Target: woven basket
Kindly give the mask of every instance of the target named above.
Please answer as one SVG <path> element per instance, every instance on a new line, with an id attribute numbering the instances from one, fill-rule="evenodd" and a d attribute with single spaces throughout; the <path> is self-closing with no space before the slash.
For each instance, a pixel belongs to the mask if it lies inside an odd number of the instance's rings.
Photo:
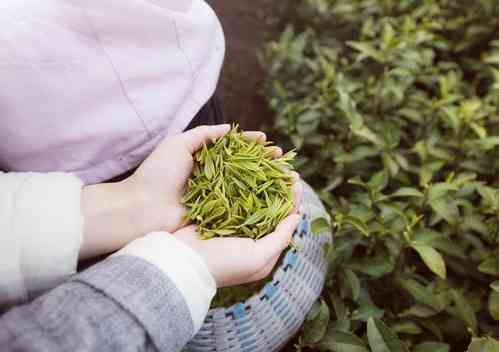
<path id="1" fill-rule="evenodd" d="M 300 212 L 302 219 L 293 237 L 298 249 L 291 249 L 287 252 L 281 265 L 275 273 L 271 281 L 265 285 L 262 290 L 247 300 L 227 308 L 219 308 L 210 310 L 202 327 L 196 336 L 187 345 L 185 351 L 192 352 L 268 352 L 277 351 L 285 345 L 295 334 L 302 324 L 307 314 L 320 294 L 324 284 L 327 267 L 327 263 L 323 251 L 324 243 L 332 243 L 332 235 L 329 231 L 316 236 L 311 233 L 310 224 L 317 217 L 329 217 L 318 197 L 308 185 L 304 183 L 304 190 Z"/>

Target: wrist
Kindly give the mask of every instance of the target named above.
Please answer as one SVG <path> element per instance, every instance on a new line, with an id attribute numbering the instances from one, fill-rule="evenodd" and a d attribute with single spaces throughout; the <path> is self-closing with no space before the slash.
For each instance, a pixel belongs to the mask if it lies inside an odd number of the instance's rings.
<path id="1" fill-rule="evenodd" d="M 95 185 L 85 186 L 82 192 L 82 209 L 84 220 L 84 229 L 83 242 L 80 251 L 80 259 L 84 259 L 109 253 L 118 250 L 129 242 L 141 235 L 140 226 L 134 213 L 134 209 L 140 206 L 140 200 L 125 181 L 115 183 L 104 183 Z"/>

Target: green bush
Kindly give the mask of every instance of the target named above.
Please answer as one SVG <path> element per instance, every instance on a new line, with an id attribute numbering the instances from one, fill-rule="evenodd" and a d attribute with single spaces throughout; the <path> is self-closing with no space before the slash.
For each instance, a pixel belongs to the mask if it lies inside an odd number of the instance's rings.
<path id="1" fill-rule="evenodd" d="M 287 27 L 278 40 L 267 45 L 264 55 L 269 74 L 267 96 L 276 116 L 276 130 L 300 155 L 297 165 L 302 174 L 314 187 L 332 212 L 335 244 L 327 251 L 331 269 L 321 301 L 314 306 L 295 345 L 298 351 L 372 352 L 399 351 L 464 351 L 474 338 L 470 351 L 499 351 L 495 338 L 499 338 L 499 0 L 296 0 L 290 7 Z"/>

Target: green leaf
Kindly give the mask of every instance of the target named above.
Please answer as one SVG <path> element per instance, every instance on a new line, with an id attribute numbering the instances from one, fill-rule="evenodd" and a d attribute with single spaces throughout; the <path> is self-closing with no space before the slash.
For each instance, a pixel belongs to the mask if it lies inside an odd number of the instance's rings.
<path id="1" fill-rule="evenodd" d="M 499 292 L 499 280 L 497 281 L 495 281 L 490 284 L 490 286 L 495 292 Z"/>
<path id="2" fill-rule="evenodd" d="M 390 195 L 390 197 L 418 197 L 416 198 L 424 197 L 424 194 L 418 190 L 414 188 L 408 187 L 403 187 L 398 190 Z"/>
<path id="3" fill-rule="evenodd" d="M 325 338 L 316 346 L 320 351 L 343 352 L 370 352 L 366 345 L 364 343 L 362 339 L 353 334 L 346 332 L 335 330 L 331 330 Z"/>
<path id="4" fill-rule="evenodd" d="M 405 310 L 399 314 L 400 317 L 415 316 L 413 317 L 423 318 L 427 318 L 435 315 L 439 313 L 438 312 L 431 308 L 424 305 L 418 304 L 417 304 Z"/>
<path id="5" fill-rule="evenodd" d="M 353 311 L 351 317 L 352 320 L 356 320 L 367 321 L 371 318 L 382 318 L 384 314 L 384 310 L 383 310 L 372 304 L 366 303 L 362 303 L 359 308 Z"/>
<path id="6" fill-rule="evenodd" d="M 371 190 L 380 191 L 384 189 L 389 181 L 387 173 L 385 171 L 381 171 L 376 173 L 372 176 L 367 184 L 368 186 Z"/>
<path id="7" fill-rule="evenodd" d="M 495 276 L 499 276 L 499 258 L 488 258 L 481 263 L 478 268 L 479 271 L 487 274 Z"/>
<path id="8" fill-rule="evenodd" d="M 428 198 L 429 202 L 439 199 L 447 195 L 449 192 L 458 190 L 458 188 L 452 183 L 440 182 L 442 183 L 434 183 L 436 184 L 430 186 L 429 189 L 428 194 Z"/>
<path id="9" fill-rule="evenodd" d="M 343 222 L 350 225 L 366 236 L 369 236 L 369 230 L 366 224 L 361 220 L 355 217 L 351 216 L 346 216 L 344 217 L 343 218 Z"/>
<path id="10" fill-rule="evenodd" d="M 495 136 L 493 137 L 488 137 L 473 141 L 473 142 L 470 147 L 473 147 L 481 149 L 485 151 L 486 151 L 490 150 L 499 146 L 499 137 Z"/>
<path id="11" fill-rule="evenodd" d="M 415 231 L 413 238 L 413 243 L 419 245 L 425 245 L 432 246 L 436 240 L 444 236 L 440 233 L 432 229 L 428 228 L 422 228 Z"/>
<path id="12" fill-rule="evenodd" d="M 432 244 L 434 248 L 447 255 L 452 256 L 463 259 L 467 258 L 466 252 L 464 250 L 460 245 L 451 239 L 446 237 L 442 236 L 435 239 Z"/>
<path id="13" fill-rule="evenodd" d="M 330 295 L 331 303 L 332 301 L 334 309 L 337 319 L 340 320 L 345 319 L 347 316 L 347 308 L 345 304 L 344 300 L 340 299 L 336 294 L 332 293 Z"/>
<path id="14" fill-rule="evenodd" d="M 446 268 L 444 260 L 440 253 L 433 248 L 429 246 L 425 245 L 412 244 L 412 248 L 417 251 L 420 256 L 424 262 L 429 268 L 433 272 L 440 277 L 444 279 L 446 278 Z"/>
<path id="15" fill-rule="evenodd" d="M 416 301 L 426 305 L 432 308 L 438 312 L 442 310 L 446 307 L 446 303 L 442 296 L 433 293 L 429 288 L 424 286 L 413 279 L 399 278 L 398 282 L 402 288 L 406 290 Z"/>
<path id="16" fill-rule="evenodd" d="M 352 297 L 355 301 L 358 300 L 360 293 L 360 283 L 359 279 L 353 270 L 347 269 L 344 270 L 345 275 L 346 283 L 347 281 L 349 287 L 352 294 Z"/>
<path id="17" fill-rule="evenodd" d="M 348 262 L 348 266 L 355 271 L 363 273 L 370 276 L 375 279 L 378 279 L 392 272 L 394 268 L 394 263 L 387 256 L 379 257 L 352 260 Z"/>
<path id="18" fill-rule="evenodd" d="M 439 342 L 432 342 L 428 341 L 430 342 L 424 342 L 419 344 L 414 347 L 413 352 L 448 352 L 450 351 L 450 347 L 448 344 Z"/>
<path id="19" fill-rule="evenodd" d="M 363 58 L 368 58 L 370 57 L 379 62 L 384 62 L 384 59 L 380 52 L 373 47 L 370 42 L 362 42 L 350 41 L 346 44 L 360 52 L 362 55 L 359 59 L 360 62 Z"/>
<path id="20" fill-rule="evenodd" d="M 311 224 L 311 230 L 313 234 L 318 235 L 331 229 L 331 226 L 326 218 L 321 217 L 313 220 Z"/>
<path id="21" fill-rule="evenodd" d="M 369 318 L 367 325 L 367 334 L 370 348 L 374 352 L 408 352 L 407 348 L 394 332 L 379 319 Z"/>
<path id="22" fill-rule="evenodd" d="M 456 307 L 459 318 L 470 328 L 475 332 L 477 327 L 477 322 L 475 313 L 472 306 L 471 306 L 469 301 L 464 297 L 462 293 L 454 289 L 450 291 L 451 295 Z"/>
<path id="23" fill-rule="evenodd" d="M 351 128 L 353 133 L 358 136 L 370 142 L 379 147 L 384 148 L 385 144 L 381 138 L 377 134 L 367 127 L 365 126 L 357 127 L 357 128 L 352 126 Z"/>
<path id="24" fill-rule="evenodd" d="M 438 232 L 428 228 L 421 228 L 414 233 L 412 242 L 415 244 L 427 245 L 441 251 L 445 254 L 463 259 L 467 257 L 465 252 L 457 242 L 450 239 L 446 236 Z"/>
<path id="25" fill-rule="evenodd" d="M 495 340 L 491 338 L 473 338 L 472 342 L 468 348 L 467 352 L 499 352 L 499 341 Z"/>
<path id="26" fill-rule="evenodd" d="M 308 135 L 314 132 L 317 128 L 319 126 L 321 114 L 317 111 L 313 110 L 309 110 L 298 116 L 297 122 L 297 131 L 301 136 Z"/>
<path id="27" fill-rule="evenodd" d="M 499 292 L 493 291 L 491 291 L 489 296 L 488 307 L 490 314 L 493 318 L 494 320 L 499 321 Z"/>
<path id="28" fill-rule="evenodd" d="M 419 325 L 412 321 L 408 320 L 404 320 L 395 323 L 391 325 L 391 329 L 398 334 L 403 334 L 418 335 L 422 333 L 423 331 Z"/>
<path id="29" fill-rule="evenodd" d="M 449 199 L 443 198 L 440 198 L 430 201 L 430 205 L 435 212 L 450 224 L 455 225 L 459 217 L 459 211 L 455 203 Z"/>
<path id="30" fill-rule="evenodd" d="M 304 326 L 304 332 L 303 339 L 306 344 L 313 344 L 317 343 L 322 340 L 326 333 L 330 317 L 330 313 L 329 308 L 326 303 L 322 299 L 314 304 L 313 308 L 307 317 Z"/>

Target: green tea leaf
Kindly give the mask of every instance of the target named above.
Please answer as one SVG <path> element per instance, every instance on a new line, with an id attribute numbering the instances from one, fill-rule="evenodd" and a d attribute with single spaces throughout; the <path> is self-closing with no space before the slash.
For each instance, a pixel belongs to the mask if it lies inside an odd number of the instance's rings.
<path id="1" fill-rule="evenodd" d="M 437 183 L 429 187 L 428 198 L 429 202 L 432 202 L 441 198 L 445 196 L 450 192 L 453 191 L 457 191 L 458 188 L 453 184 L 451 183 Z"/>
<path id="2" fill-rule="evenodd" d="M 347 282 L 349 287 L 352 294 L 352 298 L 355 300 L 358 300 L 360 293 L 360 281 L 356 274 L 352 270 L 348 269 L 345 269 L 344 271 L 346 279 L 346 283 Z"/>
<path id="3" fill-rule="evenodd" d="M 382 56 L 370 43 L 366 42 L 357 42 L 351 41 L 346 43 L 353 48 L 357 50 L 362 54 L 361 58 L 358 59 L 362 61 L 362 58 L 366 58 L 370 57 L 376 60 L 376 61 L 383 62 L 384 60 Z"/>
<path id="4" fill-rule="evenodd" d="M 491 291 L 489 296 L 488 307 L 490 314 L 494 320 L 499 321 L 499 292 L 493 291 Z"/>
<path id="5" fill-rule="evenodd" d="M 372 304 L 366 303 L 362 303 L 359 307 L 359 308 L 353 311 L 351 317 L 352 320 L 358 320 L 367 321 L 371 318 L 382 318 L 385 312 L 381 309 Z"/>
<path id="6" fill-rule="evenodd" d="M 438 295 L 433 292 L 427 287 L 424 286 L 413 279 L 400 278 L 398 281 L 402 288 L 406 290 L 416 301 L 426 305 L 432 308 L 436 311 L 439 312 L 446 307 L 446 303 L 442 296 Z"/>
<path id="7" fill-rule="evenodd" d="M 433 210 L 450 224 L 453 225 L 456 223 L 459 217 L 459 211 L 455 203 L 444 198 L 438 198 L 438 199 L 431 201 L 430 204 Z"/>
<path id="8" fill-rule="evenodd" d="M 331 330 L 328 334 L 316 347 L 321 351 L 342 352 L 370 352 L 366 345 L 364 344 L 363 340 L 356 336 L 350 333 L 336 330 Z"/>
<path id="9" fill-rule="evenodd" d="M 413 244 L 412 248 L 417 251 L 421 258 L 423 260 L 430 270 L 440 277 L 444 279 L 446 278 L 446 267 L 443 258 L 440 253 L 430 246 L 424 245 Z"/>
<path id="10" fill-rule="evenodd" d="M 418 190 L 414 188 L 408 187 L 402 187 L 394 193 L 391 194 L 390 197 L 415 197 L 419 198 L 424 197 L 424 194 L 422 193 Z"/>
<path id="11" fill-rule="evenodd" d="M 424 305 L 417 304 L 405 310 L 398 315 L 402 317 L 412 316 L 420 318 L 427 318 L 435 315 L 439 313 L 438 312 L 431 308 Z"/>
<path id="12" fill-rule="evenodd" d="M 346 216 L 343 218 L 343 222 L 350 225 L 366 236 L 369 236 L 369 230 L 366 224 L 361 220 L 355 217 L 351 216 Z"/>
<path id="13" fill-rule="evenodd" d="M 439 342 L 424 342 L 414 347 L 413 352 L 448 352 L 450 351 L 450 347 L 448 344 Z"/>
<path id="14" fill-rule="evenodd" d="M 459 318 L 465 322 L 468 327 L 475 331 L 477 327 L 477 322 L 475 313 L 473 309 L 468 300 L 464 297 L 462 293 L 457 290 L 451 290 L 450 292 L 456 307 Z"/>
<path id="15" fill-rule="evenodd" d="M 499 276 L 499 258 L 489 258 L 485 260 L 479 265 L 478 270 L 484 273 L 495 276 Z"/>
<path id="16" fill-rule="evenodd" d="M 422 333 L 423 331 L 420 326 L 412 321 L 408 320 L 404 320 L 395 323 L 391 325 L 391 329 L 398 334 L 403 334 L 418 335 Z"/>
<path id="17" fill-rule="evenodd" d="M 308 316 L 304 326 L 304 333 L 303 337 L 306 344 L 313 344 L 317 343 L 323 339 L 326 333 L 330 317 L 329 308 L 325 302 L 321 300 L 321 301 L 315 303 L 314 307 Z"/>
<path id="18" fill-rule="evenodd" d="M 394 332 L 379 319 L 369 318 L 367 325 L 367 334 L 369 342 L 370 347 L 373 352 L 408 352 L 407 348 Z"/>
<path id="19" fill-rule="evenodd" d="M 495 340 L 491 338 L 473 338 L 472 342 L 468 348 L 467 352 L 499 352 L 499 341 Z"/>
<path id="20" fill-rule="evenodd" d="M 311 222 L 311 229 L 312 233 L 317 235 L 320 234 L 325 231 L 329 230 L 331 227 L 328 220 L 324 218 L 317 218 Z"/>

